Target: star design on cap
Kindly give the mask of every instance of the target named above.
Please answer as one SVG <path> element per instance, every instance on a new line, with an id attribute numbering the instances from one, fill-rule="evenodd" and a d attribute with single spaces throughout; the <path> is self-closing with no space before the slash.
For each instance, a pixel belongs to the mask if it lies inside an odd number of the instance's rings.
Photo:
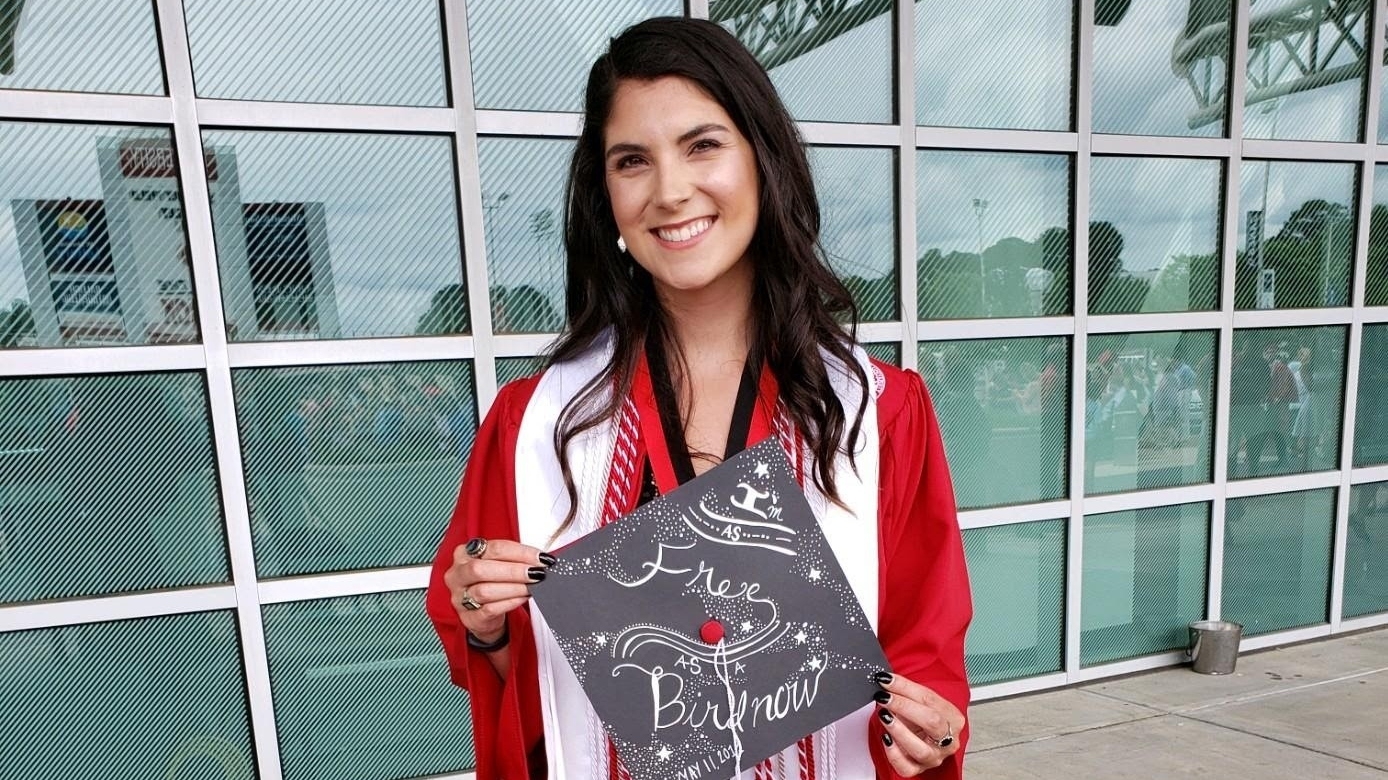
<path id="1" fill-rule="evenodd" d="M 662 761 L 668 761 L 673 753 L 668 746 L 662 746 L 656 755 Z"/>
<path id="2" fill-rule="evenodd" d="M 808 663 L 809 668 L 812 670 L 818 670 L 823 662 L 818 658 L 812 658 Z"/>
<path id="3" fill-rule="evenodd" d="M 745 632 L 749 632 L 753 630 L 754 627 L 751 621 L 743 621 L 740 626 L 741 630 Z"/>
<path id="4" fill-rule="evenodd" d="M 769 474 L 769 468 L 767 463 L 763 462 L 758 462 L 754 470 L 754 474 L 758 477 L 767 477 Z"/>
<path id="5" fill-rule="evenodd" d="M 800 644 L 804 644 L 808 640 L 808 636 L 802 628 L 793 638 Z"/>
<path id="6" fill-rule="evenodd" d="M 808 574 L 808 579 L 812 581 L 816 581 L 820 580 L 822 576 L 822 572 L 817 568 L 811 568 Z"/>
<path id="7" fill-rule="evenodd" d="M 607 641 L 607 637 L 603 634 L 599 633 L 594 637 L 594 641 L 597 646 L 602 647 L 606 645 Z"/>

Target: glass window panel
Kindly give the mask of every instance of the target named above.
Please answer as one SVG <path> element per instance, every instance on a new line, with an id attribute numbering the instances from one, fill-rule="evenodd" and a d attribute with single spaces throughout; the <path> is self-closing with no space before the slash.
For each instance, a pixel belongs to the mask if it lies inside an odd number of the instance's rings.
<path id="1" fill-rule="evenodd" d="M 894 366 L 900 367 L 902 362 L 902 348 L 900 342 L 892 342 L 888 343 L 873 343 L 863 344 L 864 349 L 871 357 Z"/>
<path id="2" fill-rule="evenodd" d="M 200 374 L 190 373 L 134 374 L 0 380 L 0 603 L 78 597 L 226 582 L 230 577 L 205 385 Z"/>
<path id="3" fill-rule="evenodd" d="M 1365 294 L 1365 304 L 1372 306 L 1388 306 L 1388 165 L 1375 165 L 1375 173 L 1368 245 Z"/>
<path id="4" fill-rule="evenodd" d="M 1379 143 L 1383 143 L 1388 142 L 1388 100 L 1382 99 L 1388 95 L 1388 80 L 1380 79 L 1380 114 L 1378 120 L 1378 127 L 1377 138 Z"/>
<path id="5" fill-rule="evenodd" d="M 557 332 L 564 323 L 565 304 L 564 191 L 574 144 L 571 140 L 480 138 L 478 144 L 493 331 L 497 333 Z"/>
<path id="6" fill-rule="evenodd" d="M 265 577 L 428 563 L 455 501 L 462 467 L 470 451 L 477 426 L 472 367 L 466 360 L 234 370 L 233 379 L 258 572 Z"/>
<path id="7" fill-rule="evenodd" d="M 1231 45 L 1229 0 L 1161 0 L 1139 3 L 1102 1 L 1097 3 L 1093 71 L 1093 130 L 1099 133 L 1184 136 L 1223 136 L 1226 111 L 1227 66 Z"/>
<path id="8" fill-rule="evenodd" d="M 1327 616 L 1335 505 L 1335 489 L 1229 499 L 1227 507 L 1221 617 L 1241 623 L 1246 636 L 1327 622 Z"/>
<path id="9" fill-rule="evenodd" d="M 0 89 L 24 89 L 157 95 L 166 94 L 154 15 L 154 3 L 143 0 L 0 0 Z"/>
<path id="10" fill-rule="evenodd" d="M 1069 343 L 1064 337 L 1036 337 L 1010 339 L 928 342 L 920 345 L 919 363 L 939 418 L 959 509 L 964 509 L 1049 500 L 1066 496 L 1068 480 Z"/>
<path id="11" fill-rule="evenodd" d="M 0 122 L 0 235 L 0 348 L 196 342 L 198 335 L 176 158 L 168 129 Z"/>
<path id="12" fill-rule="evenodd" d="M 1192 331 L 1092 335 L 1089 339 L 1085 394 L 1085 483 L 1087 495 L 1210 482 L 1214 387 L 1215 333 Z"/>
<path id="13" fill-rule="evenodd" d="M 1347 535 L 1343 614 L 1347 618 L 1388 611 L 1388 482 L 1380 482 L 1353 486 L 1351 494 L 1351 504 Z"/>
<path id="14" fill-rule="evenodd" d="M 37 780 L 65 780 L 96 777 L 113 780 L 254 778 L 256 772 L 235 616 L 231 610 L 0 633 L 0 732 L 11 735 L 5 747 L 6 776 Z"/>
<path id="15" fill-rule="evenodd" d="M 1228 476 L 1232 479 L 1334 469 L 1338 466 L 1346 361 L 1346 327 L 1329 326 L 1316 328 L 1278 328 L 1234 331 L 1232 345 L 1231 396 Z"/>
<path id="16" fill-rule="evenodd" d="M 923 319 L 1058 315 L 1070 312 L 1070 279 L 1073 243 L 1070 236 L 1070 157 L 1062 155 L 940 151 L 921 151 L 917 159 L 918 315 Z"/>
<path id="17" fill-rule="evenodd" d="M 1358 467 L 1388 463 L 1388 325 L 1365 325 L 1363 331 L 1357 400 L 1354 448 L 1354 465 Z"/>
<path id="18" fill-rule="evenodd" d="M 1249 20 L 1249 45 L 1243 131 L 1245 138 L 1334 141 L 1357 141 L 1360 137 L 1366 67 L 1368 2 L 1274 2 L 1264 0 L 1254 3 Z"/>
<path id="19" fill-rule="evenodd" d="M 271 4 L 249 0 L 183 0 L 197 92 L 200 97 L 251 100 L 427 106 L 448 105 L 443 41 L 437 0 L 397 0 L 386 4 L 364 0 L 349 0 L 325 3 L 320 0 L 279 0 Z"/>
<path id="20" fill-rule="evenodd" d="M 633 24 L 647 17 L 683 15 L 683 3 L 678 0 L 600 0 L 593 2 L 576 3 L 565 0 L 466 0 L 469 38 L 476 104 L 478 108 L 581 112 L 584 88 L 593 61 L 606 49 L 609 39 Z"/>
<path id="21" fill-rule="evenodd" d="M 1087 666 L 1186 647 L 1188 623 L 1205 617 L 1210 506 L 1206 502 L 1135 510 L 1085 517 L 1083 548 L 1081 664 Z"/>
<path id="22" fill-rule="evenodd" d="M 968 529 L 962 532 L 969 573 L 975 614 L 966 639 L 966 665 L 971 685 L 981 685 L 1058 671 L 1063 667 L 1062 633 L 1064 620 L 1065 520 L 1046 521 Z"/>
<path id="23" fill-rule="evenodd" d="M 545 358 L 537 356 L 533 357 L 499 358 L 496 361 L 496 369 L 498 388 L 510 382 L 527 377 L 540 372 L 545 366 Z"/>
<path id="24" fill-rule="evenodd" d="M 899 306 L 895 188 L 895 153 L 886 149 L 817 147 L 810 150 L 810 159 L 823 215 L 821 242 L 833 268 L 853 293 L 862 321 L 890 321 L 898 318 Z"/>
<path id="25" fill-rule="evenodd" d="M 234 341 L 359 338 L 462 332 L 468 327 L 452 148 L 449 137 L 346 133 L 219 131 L 204 132 L 203 143 L 215 162 L 216 177 L 209 182 L 228 337 Z"/>
<path id="26" fill-rule="evenodd" d="M 404 591 L 265 605 L 264 609 L 265 636 L 284 780 L 370 780 L 443 775 L 473 769 L 474 759 L 467 693 L 451 684 L 444 654 L 429 623 L 421 618 L 423 591 Z"/>
<path id="27" fill-rule="evenodd" d="M 1212 310 L 1218 306 L 1222 164 L 1217 160 L 1166 158 L 1096 157 L 1092 160 L 1090 227 L 1088 261 L 1090 314 L 1103 314 Z"/>
<path id="28" fill-rule="evenodd" d="M 894 28 L 893 5 L 889 0 L 853 0 L 831 3 L 749 3 L 744 0 L 710 0 L 709 17 L 735 34 L 768 70 L 777 91 L 796 119 L 811 121 L 885 123 L 893 121 Z"/>
<path id="29" fill-rule="evenodd" d="M 1236 309 L 1299 308 L 1348 305 L 1353 254 L 1356 177 L 1354 164 L 1244 160 L 1241 175 L 1239 246 L 1236 280 Z"/>
<path id="30" fill-rule="evenodd" d="M 1022 0 L 1010 3 L 993 3 L 972 7 L 964 14 L 957 5 L 945 3 L 916 3 L 916 92 L 917 120 L 920 125 L 1045 130 L 1067 130 L 1071 127 L 1074 3 L 1069 0 Z"/>

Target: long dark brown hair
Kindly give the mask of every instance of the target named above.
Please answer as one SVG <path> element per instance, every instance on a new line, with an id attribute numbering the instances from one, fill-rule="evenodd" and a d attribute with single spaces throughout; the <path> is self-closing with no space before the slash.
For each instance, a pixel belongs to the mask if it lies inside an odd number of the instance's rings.
<path id="1" fill-rule="evenodd" d="M 759 219 L 749 249 L 755 277 L 752 307 L 751 354 L 760 355 L 776 378 L 785 409 L 813 455 L 812 479 L 827 498 L 841 505 L 832 465 L 841 448 L 851 459 L 867 401 L 867 378 L 853 355 L 858 313 L 850 293 L 829 267 L 820 243 L 820 210 L 803 141 L 764 69 L 734 36 L 713 22 L 682 18 L 655 18 L 636 24 L 619 35 L 593 65 L 587 82 L 583 127 L 573 155 L 566 198 L 567 324 L 551 353 L 550 364 L 576 358 L 608 332 L 614 343 L 613 360 L 566 405 L 556 426 L 555 445 L 572 506 L 556 537 L 569 527 L 577 511 L 577 494 L 565 453 L 573 438 L 615 416 L 628 393 L 646 338 L 660 338 L 668 354 L 683 362 L 649 275 L 617 249 L 618 234 L 605 181 L 604 132 L 616 91 L 621 81 L 650 81 L 671 75 L 689 80 L 722 106 L 754 150 L 759 178 Z M 865 390 L 851 423 L 835 394 L 822 349 Z"/>

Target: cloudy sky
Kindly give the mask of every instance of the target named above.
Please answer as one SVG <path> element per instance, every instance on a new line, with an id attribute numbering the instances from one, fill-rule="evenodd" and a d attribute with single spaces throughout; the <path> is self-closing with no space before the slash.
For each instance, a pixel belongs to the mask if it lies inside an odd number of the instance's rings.
<path id="1" fill-rule="evenodd" d="M 331 258 L 344 330 L 359 335 L 409 333 L 434 291 L 461 278 L 451 148 L 444 137 L 210 131 L 204 141 L 236 151 L 242 200 L 322 202 L 327 220 Z M 447 98 L 436 2 L 400 0 L 389 7 L 363 0 L 333 14 L 311 0 L 252 5 L 246 0 L 185 0 L 198 86 L 204 96 L 440 106 Z M 1063 130 L 1071 127 L 1072 6 L 1057 0 L 1010 0 L 967 15 L 938 3 L 917 3 L 916 80 L 917 120 L 925 124 Z M 474 90 L 483 108 L 577 111 L 587 66 L 615 31 L 644 16 L 680 12 L 679 0 L 612 0 L 582 4 L 559 0 L 469 0 Z M 1011 235 L 1030 240 L 1067 218 L 1071 166 L 1063 155 L 918 152 L 917 198 L 919 248 L 973 252 L 981 230 L 986 246 Z M 152 18 L 145 0 L 51 0 L 26 3 L 16 47 L 18 66 L 0 88 L 51 88 L 143 93 L 162 92 Z M 1184 29 L 1188 0 L 1137 2 L 1117 26 L 1099 28 L 1094 45 L 1094 126 L 1104 132 L 1209 136 L 1221 132 L 1218 123 L 1189 126 L 1198 104 L 1171 55 Z M 1125 267 L 1136 272 L 1155 270 L 1174 254 L 1209 251 L 1218 237 L 1219 163 L 1187 160 L 1095 159 L 1090 213 L 1117 225 L 1126 239 Z M 483 138 L 479 150 L 493 284 L 533 284 L 560 303 L 559 236 L 535 230 L 537 214 L 549 212 L 559 226 L 568 141 Z M 893 31 L 885 13 L 772 71 L 773 79 L 798 119 L 881 124 L 892 120 Z M 810 152 L 826 215 L 825 244 L 841 271 L 871 277 L 889 273 L 897 264 L 894 153 L 891 149 L 815 148 Z M 38 198 L 102 197 L 94 146 L 116 129 L 0 122 L 0 202 Z M 1247 163 L 1234 174 L 1241 213 L 1267 202 L 1269 233 L 1302 201 L 1320 197 L 1348 204 L 1353 184 L 1346 165 Z M 1255 137 L 1350 139 L 1360 108 L 1356 80 L 1261 104 L 1247 110 L 1246 134 Z M 0 302 L 27 297 L 10 208 L 0 209 Z M 973 199 L 989 201 L 980 223 Z"/>

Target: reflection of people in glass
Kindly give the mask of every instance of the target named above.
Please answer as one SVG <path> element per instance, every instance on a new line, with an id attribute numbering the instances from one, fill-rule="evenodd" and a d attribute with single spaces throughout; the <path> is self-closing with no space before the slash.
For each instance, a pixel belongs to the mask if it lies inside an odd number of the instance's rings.
<path id="1" fill-rule="evenodd" d="M 446 649 L 453 678 L 470 692 L 479 777 L 609 777 L 621 773 L 581 689 L 542 658 L 562 658 L 554 636 L 529 616 L 528 584 L 542 580 L 555 560 L 541 548 L 564 543 L 715 466 L 750 442 L 775 435 L 804 466 L 803 488 L 827 501 L 827 518 L 862 523 L 864 539 L 889 542 L 838 554 L 843 567 L 880 583 L 877 632 L 895 674 L 880 674 L 882 709 L 863 708 L 831 730 L 807 735 L 780 757 L 746 773 L 767 776 L 813 762 L 817 777 L 961 776 L 967 692 L 962 643 L 971 612 L 961 539 L 938 427 L 920 377 L 868 359 L 835 318 L 854 318 L 851 295 L 829 268 L 819 244 L 820 213 L 801 139 L 763 69 L 727 31 L 710 21 L 653 18 L 617 36 L 590 72 L 583 129 L 574 153 L 566 214 L 567 322 L 544 373 L 503 387 L 481 431 L 431 581 L 427 607 Z M 848 487 L 858 483 L 879 500 L 871 515 L 849 518 Z M 861 427 L 878 433 L 878 446 L 853 448 Z"/>
<path id="2" fill-rule="evenodd" d="M 1300 346 L 1295 361 L 1286 365 L 1295 383 L 1297 407 L 1291 430 L 1296 455 L 1303 470 L 1309 469 L 1313 450 L 1319 446 L 1317 430 L 1317 422 L 1313 391 L 1312 350 L 1307 346 Z"/>
<path id="3" fill-rule="evenodd" d="M 1261 468 L 1261 458 L 1267 442 L 1271 441 L 1276 455 L 1276 468 L 1281 469 L 1286 463 L 1287 435 L 1290 422 L 1290 405 L 1296 398 L 1296 384 L 1291 372 L 1279 355 L 1277 344 L 1268 341 L 1263 350 L 1265 392 L 1262 405 L 1263 414 L 1261 430 L 1248 444 L 1248 464 L 1250 476 L 1257 476 Z"/>

